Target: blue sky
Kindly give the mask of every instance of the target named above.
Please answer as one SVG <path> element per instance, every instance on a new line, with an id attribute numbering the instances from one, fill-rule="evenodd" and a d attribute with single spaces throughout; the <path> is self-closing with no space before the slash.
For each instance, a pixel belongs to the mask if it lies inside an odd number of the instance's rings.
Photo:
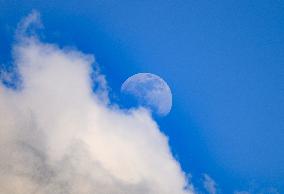
<path id="1" fill-rule="evenodd" d="M 161 76 L 169 85 L 173 94 L 173 109 L 167 117 L 156 118 L 162 130 L 169 138 L 172 151 L 181 164 L 184 171 L 191 174 L 193 183 L 199 187 L 202 187 L 202 176 L 205 172 L 216 181 L 219 192 L 231 194 L 235 191 L 250 191 L 258 193 L 270 188 L 276 188 L 280 193 L 284 193 L 284 89 L 284 2 L 279 0 L 197 1 L 93 1 L 13 1 L 0 0 L 0 64 L 8 64 L 11 59 L 10 49 L 14 38 L 13 34 L 19 21 L 34 9 L 40 11 L 44 27 L 42 31 L 42 40 L 65 46 L 75 47 L 84 52 L 94 54 L 110 86 L 112 101 L 123 106 L 128 106 L 127 102 L 122 100 L 119 86 L 131 75 L 141 72 L 150 72 Z"/>

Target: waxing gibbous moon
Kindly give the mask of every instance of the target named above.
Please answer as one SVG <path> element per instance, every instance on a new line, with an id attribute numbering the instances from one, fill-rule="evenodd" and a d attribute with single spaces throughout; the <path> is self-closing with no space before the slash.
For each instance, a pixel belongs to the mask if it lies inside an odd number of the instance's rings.
<path id="1" fill-rule="evenodd" d="M 161 116 L 165 116 L 170 112 L 172 105 L 172 94 L 170 89 L 167 83 L 163 79 L 156 75 L 149 73 L 139 73 L 130 77 L 122 84 L 121 88 L 121 92 L 135 97 L 140 105 L 145 107 L 149 109 L 153 112 Z"/>

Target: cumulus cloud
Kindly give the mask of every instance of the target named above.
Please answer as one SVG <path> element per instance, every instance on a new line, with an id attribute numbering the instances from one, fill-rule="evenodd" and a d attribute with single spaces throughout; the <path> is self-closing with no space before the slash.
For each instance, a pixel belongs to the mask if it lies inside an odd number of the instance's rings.
<path id="1" fill-rule="evenodd" d="M 17 38 L 13 50 L 14 61 L 20 81 L 14 90 L 1 82 L 8 75 L 2 72 L 0 87 L 0 193 L 27 194 L 193 194 L 193 187 L 187 180 L 178 163 L 171 154 L 167 137 L 159 131 L 159 127 L 146 109 L 121 110 L 115 106 L 110 105 L 107 93 L 107 84 L 102 74 L 92 68 L 94 57 L 75 50 L 63 49 L 54 44 L 45 43 L 39 40 L 34 32 L 33 27 L 41 24 L 38 12 L 33 12 L 21 22 L 16 33 Z M 95 83 L 97 90 L 93 90 Z"/>
<path id="2" fill-rule="evenodd" d="M 204 174 L 204 176 L 203 185 L 206 191 L 210 194 L 216 194 L 217 190 L 216 188 L 216 184 L 214 180 L 207 174 Z"/>

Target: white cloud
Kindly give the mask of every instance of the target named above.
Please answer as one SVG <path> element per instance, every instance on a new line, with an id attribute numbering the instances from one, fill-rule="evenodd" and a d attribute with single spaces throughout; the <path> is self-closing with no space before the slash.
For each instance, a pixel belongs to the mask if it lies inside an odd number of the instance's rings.
<path id="1" fill-rule="evenodd" d="M 108 104 L 107 87 L 104 76 L 92 70 L 91 66 L 94 62 L 94 56 L 84 54 L 78 51 L 61 49 L 55 45 L 41 42 L 34 35 L 26 34 L 32 24 L 40 24 L 38 13 L 34 12 L 19 24 L 18 41 L 14 46 L 14 59 L 21 77 L 21 86 L 16 90 L 6 87 L 0 83 L 0 193 L 27 194 L 132 194 L 189 194 L 194 193 L 192 185 L 188 183 L 178 163 L 171 154 L 166 136 L 160 132 L 159 128 L 148 112 L 144 109 L 122 110 Z M 99 85 L 99 89 L 94 93 L 91 87 L 94 82 Z"/>
<path id="2" fill-rule="evenodd" d="M 216 184 L 214 180 L 207 174 L 204 174 L 204 176 L 203 185 L 206 191 L 210 194 L 216 194 L 217 189 L 216 188 Z"/>

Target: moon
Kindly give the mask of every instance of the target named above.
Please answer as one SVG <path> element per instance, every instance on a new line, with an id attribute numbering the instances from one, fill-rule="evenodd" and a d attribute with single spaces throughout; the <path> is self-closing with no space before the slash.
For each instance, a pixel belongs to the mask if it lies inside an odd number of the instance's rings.
<path id="1" fill-rule="evenodd" d="M 170 112 L 172 105 L 172 94 L 169 86 L 163 79 L 156 75 L 149 73 L 139 73 L 130 77 L 122 84 L 121 88 L 121 92 L 133 96 L 137 100 L 139 104 L 149 109 L 155 113 L 161 116 L 165 116 Z"/>

